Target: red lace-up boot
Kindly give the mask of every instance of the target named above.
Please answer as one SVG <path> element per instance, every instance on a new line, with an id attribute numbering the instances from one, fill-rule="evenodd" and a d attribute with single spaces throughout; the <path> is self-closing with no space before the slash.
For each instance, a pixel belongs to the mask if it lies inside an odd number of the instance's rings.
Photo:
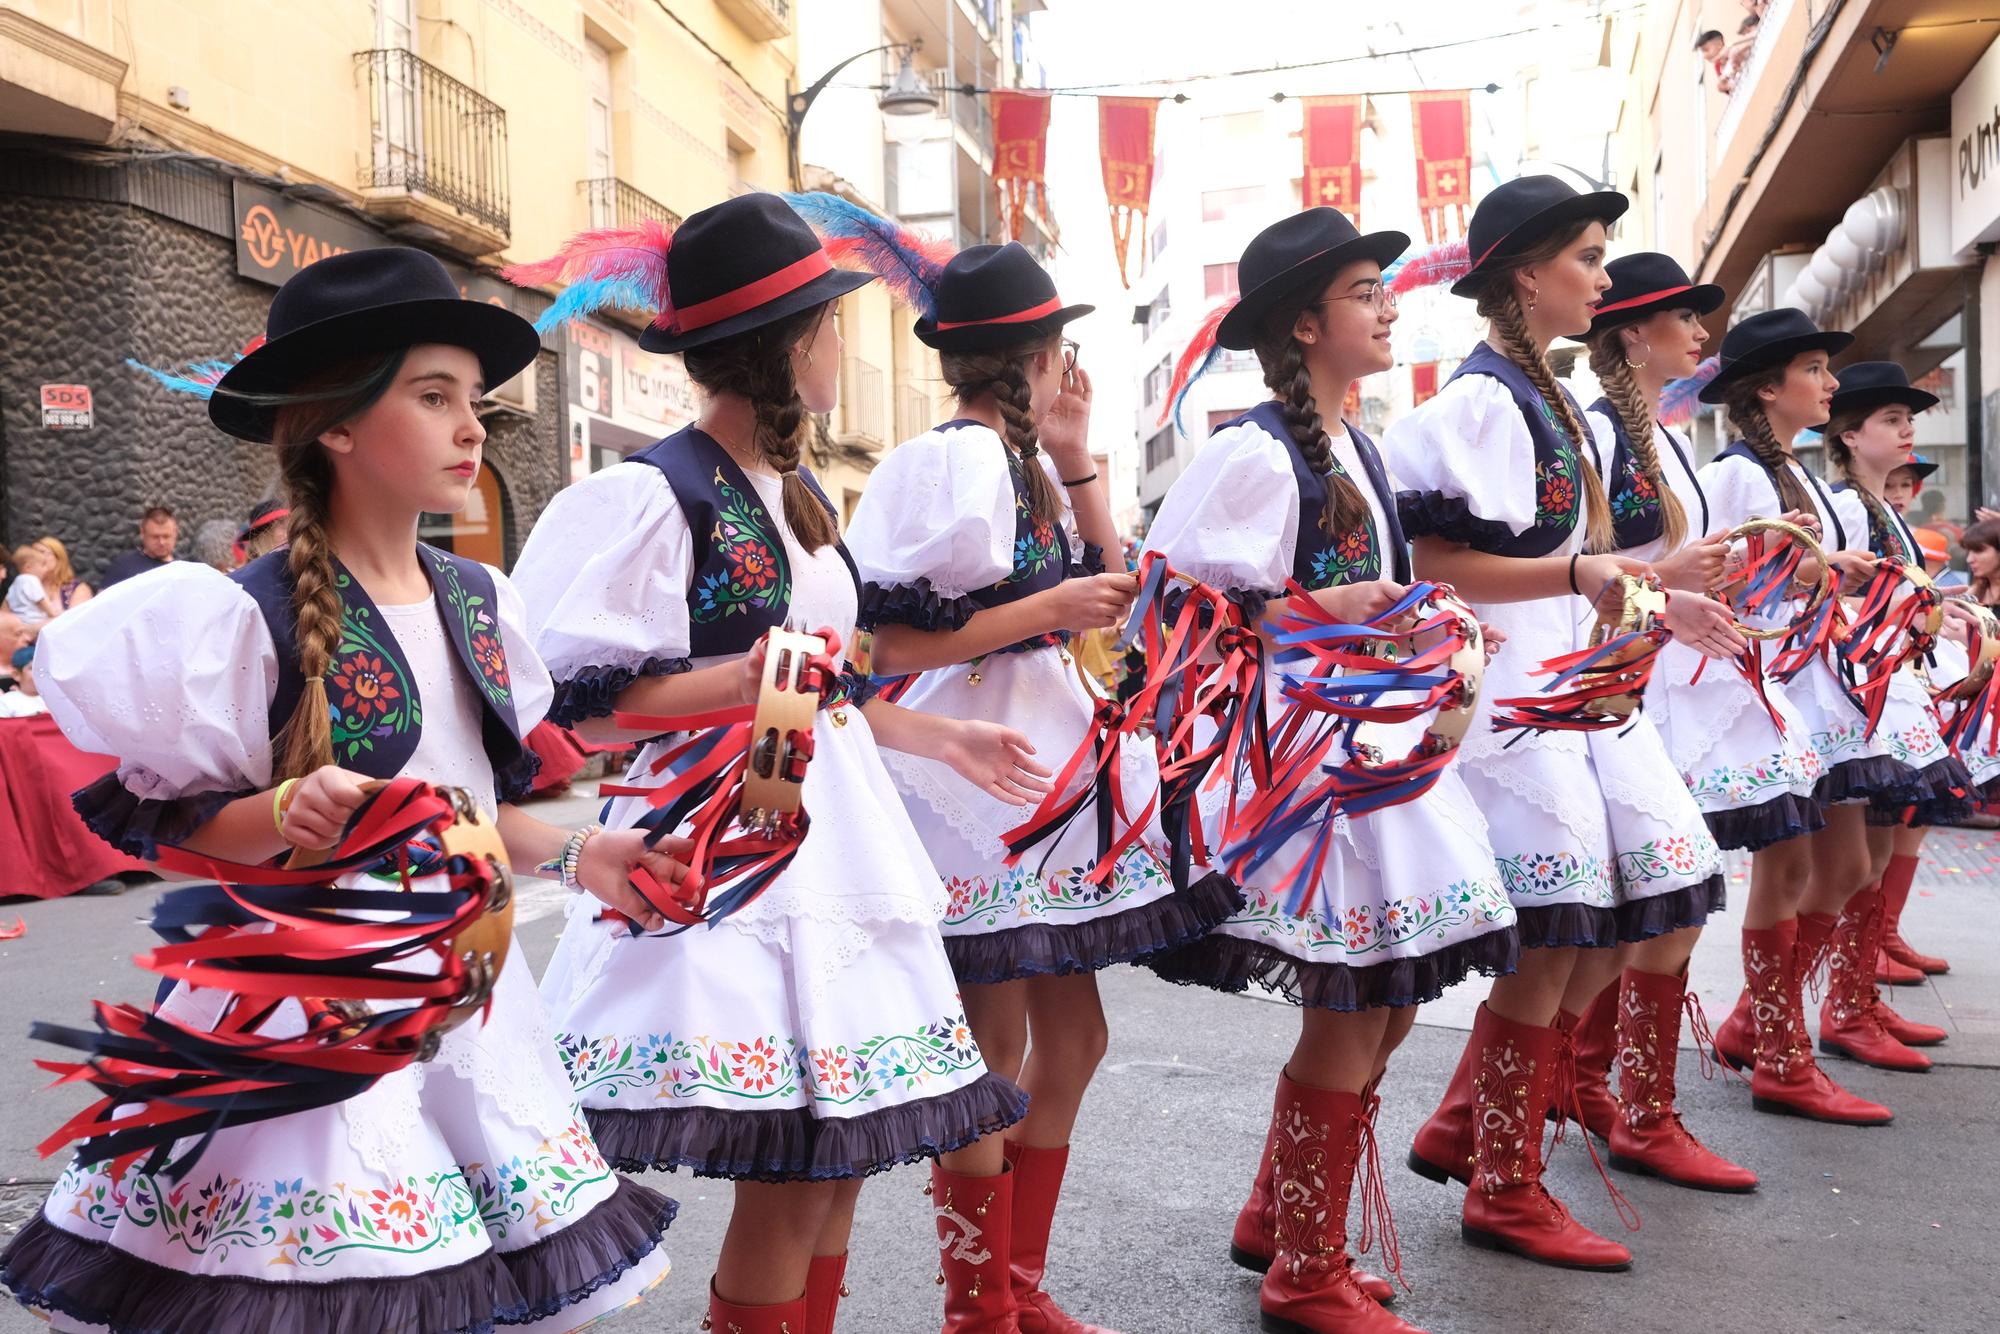
<path id="1" fill-rule="evenodd" d="M 1010 1255 L 1010 1270 L 1019 1327 L 1023 1334 L 1115 1334 L 1067 1315 L 1041 1288 L 1055 1212 L 1066 1170 L 1068 1148 L 1037 1148 L 1010 1139 L 1006 1144 L 1006 1155 L 1013 1168 L 1014 1190 Z"/>
<path id="2" fill-rule="evenodd" d="M 1885 911 L 1885 919 L 1882 949 L 1889 959 L 1902 966 L 1928 975 L 1943 974 L 1949 972 L 1949 963 L 1942 958 L 1921 954 L 1910 945 L 1900 932 L 1900 921 L 1908 900 L 1919 865 L 1919 857 L 1899 854 L 1891 857 L 1881 882 Z"/>
<path id="3" fill-rule="evenodd" d="M 1885 1069 L 1911 1073 L 1927 1072 L 1932 1064 L 1928 1057 L 1899 1041 L 1885 1029 L 1872 966 L 1882 914 L 1881 891 L 1870 889 L 1853 895 L 1838 919 L 1828 954 L 1828 976 L 1820 1019 L 1819 1050 Z"/>
<path id="4" fill-rule="evenodd" d="M 1824 1074 L 1814 1061 L 1803 1015 L 1803 975 L 1810 956 L 1800 940 L 1806 918 L 1783 920 L 1771 928 L 1744 931 L 1744 964 L 1752 1001 L 1757 1046 L 1750 1080 L 1755 1110 L 1844 1124 L 1883 1125 L 1894 1119 L 1890 1109 L 1847 1093 Z"/>
<path id="5" fill-rule="evenodd" d="M 807 1330 L 806 1301 L 801 1297 L 785 1303 L 762 1306 L 742 1306 L 725 1300 L 716 1294 L 712 1284 L 708 1313 L 701 1322 L 700 1329 L 718 1334 L 803 1334 Z"/>
<path id="6" fill-rule="evenodd" d="M 848 1258 L 846 1252 L 836 1256 L 814 1256 L 811 1262 L 806 1291 L 806 1334 L 833 1334 L 839 1301 L 850 1294 L 843 1280 Z"/>
<path id="7" fill-rule="evenodd" d="M 1619 986 L 1616 978 L 1604 988 L 1579 1017 L 1559 1011 L 1555 1027 L 1569 1033 L 1574 1046 L 1577 1075 L 1573 1098 L 1574 1108 L 1581 1113 L 1580 1126 L 1601 1139 L 1607 1138 L 1618 1116 L 1618 1104 L 1610 1088 L 1610 1076 L 1616 1049 L 1615 1029 L 1618 1016 Z M 1551 1115 L 1565 1114 L 1561 1098 Z"/>
<path id="8" fill-rule="evenodd" d="M 1011 1169 L 993 1177 L 960 1176 L 933 1164 L 931 1194 L 939 1241 L 940 1265 L 937 1281 L 945 1290 L 943 1334 L 1021 1334 L 1010 1279 L 1009 1246 L 1015 1180 Z"/>
<path id="9" fill-rule="evenodd" d="M 1699 1002 L 1686 989 L 1686 975 L 1658 975 L 1627 968 L 1618 985 L 1617 1047 L 1620 1093 L 1617 1118 L 1608 1137 L 1611 1165 L 1626 1171 L 1656 1176 L 1679 1185 L 1703 1190 L 1739 1193 L 1755 1190 L 1758 1177 L 1703 1146 L 1684 1126 L 1675 1105 L 1678 1046 L 1684 1008 L 1699 1016 Z"/>

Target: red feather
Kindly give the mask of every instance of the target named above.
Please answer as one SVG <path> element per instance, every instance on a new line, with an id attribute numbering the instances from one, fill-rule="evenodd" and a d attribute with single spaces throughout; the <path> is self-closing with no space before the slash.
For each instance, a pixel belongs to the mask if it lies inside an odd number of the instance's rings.
<path id="1" fill-rule="evenodd" d="M 1399 266 L 1389 284 L 1391 291 L 1401 295 L 1420 288 L 1455 282 L 1466 275 L 1471 266 L 1467 242 L 1461 238 L 1433 248 Z"/>
<path id="2" fill-rule="evenodd" d="M 1207 369 L 1210 359 L 1215 355 L 1219 325 L 1236 306 L 1237 300 L 1233 298 L 1219 304 L 1206 315 L 1177 361 L 1158 423 L 1163 424 L 1176 413 L 1181 400 L 1194 381 Z"/>

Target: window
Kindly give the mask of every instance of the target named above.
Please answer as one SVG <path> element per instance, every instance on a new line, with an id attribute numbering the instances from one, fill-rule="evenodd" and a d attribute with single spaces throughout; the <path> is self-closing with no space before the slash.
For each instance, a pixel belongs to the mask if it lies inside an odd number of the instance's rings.
<path id="1" fill-rule="evenodd" d="M 1165 395 L 1171 383 L 1172 367 L 1172 357 L 1162 357 L 1158 365 L 1147 375 L 1145 382 L 1145 402 L 1150 405 L 1158 403 Z"/>
<path id="2" fill-rule="evenodd" d="M 1167 246 L 1167 225 L 1164 219 L 1153 230 L 1150 245 L 1150 259 L 1156 260 Z"/>
<path id="3" fill-rule="evenodd" d="M 1222 425 L 1243 415 L 1249 409 L 1243 408 L 1221 410 L 1211 410 L 1206 414 L 1207 432 L 1212 435 Z"/>
<path id="4" fill-rule="evenodd" d="M 1166 321 L 1171 313 L 1170 290 L 1164 287 L 1148 308 L 1148 315 L 1145 325 L 1145 332 L 1148 337 L 1158 330 Z"/>
<path id="5" fill-rule="evenodd" d="M 1165 466 L 1173 460 L 1175 454 L 1174 429 L 1170 426 L 1161 430 L 1148 439 L 1145 448 L 1145 466 L 1148 471 L 1153 471 Z"/>
<path id="6" fill-rule="evenodd" d="M 1263 186 L 1251 186 L 1202 192 L 1203 222 L 1222 222 L 1235 215 L 1259 209 L 1263 206 L 1265 192 Z"/>
<path id="7" fill-rule="evenodd" d="M 1206 299 L 1213 301 L 1232 298 L 1238 295 L 1238 285 L 1237 262 L 1204 265 L 1204 286 Z"/>
<path id="8" fill-rule="evenodd" d="M 588 76 L 588 99 L 586 111 L 586 130 L 589 179 L 606 180 L 615 176 L 612 127 L 612 85 L 610 55 L 606 49 L 594 41 L 586 41 Z M 613 226 L 617 222 L 614 190 L 597 188 L 591 195 L 591 226 L 597 228 Z"/>

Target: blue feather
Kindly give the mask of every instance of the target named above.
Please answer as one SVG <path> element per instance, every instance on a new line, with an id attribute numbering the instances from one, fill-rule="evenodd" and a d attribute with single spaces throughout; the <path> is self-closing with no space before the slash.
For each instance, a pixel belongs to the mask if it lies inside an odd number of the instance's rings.
<path id="1" fill-rule="evenodd" d="M 544 334 L 573 320 L 606 308 L 653 312 L 655 299 L 647 278 L 636 274 L 615 274 L 610 276 L 581 278 L 568 284 L 557 296 L 555 300 L 535 321 L 536 332 Z"/>
<path id="2" fill-rule="evenodd" d="M 814 229 L 834 259 L 878 275 L 895 298 L 927 318 L 935 318 L 935 286 L 953 252 L 947 243 L 898 226 L 839 196 L 824 192 L 784 194 L 785 201 Z"/>
<path id="3" fill-rule="evenodd" d="M 212 397 L 217 383 L 235 361 L 208 361 L 193 363 L 188 366 L 185 374 L 162 370 L 128 357 L 126 364 L 151 376 L 167 389 L 197 396 L 205 400 Z"/>

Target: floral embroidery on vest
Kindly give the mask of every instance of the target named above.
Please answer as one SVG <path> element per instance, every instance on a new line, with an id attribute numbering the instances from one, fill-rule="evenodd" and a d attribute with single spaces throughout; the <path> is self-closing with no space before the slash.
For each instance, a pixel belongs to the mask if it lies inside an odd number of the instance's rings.
<path id="1" fill-rule="evenodd" d="M 1345 531 L 1310 555 L 1308 589 L 1313 590 L 1375 579 L 1381 576 L 1380 546 L 1372 514 L 1367 514 L 1361 527 Z M 1309 529 L 1323 541 L 1328 535 L 1315 519 Z M 1331 469 L 1335 475 L 1348 479 L 1348 474 L 1336 458 Z M 1308 530 L 1307 516 L 1301 513 L 1301 532 Z"/>
<path id="2" fill-rule="evenodd" d="M 437 579 L 441 581 L 444 601 L 458 621 L 462 633 L 470 647 L 481 690 L 497 708 L 508 705 L 511 697 L 509 673 L 497 623 L 485 598 L 465 588 L 452 561 L 440 552 L 432 560 Z"/>
<path id="3" fill-rule="evenodd" d="M 1000 582 L 1000 586 L 1030 578 L 1061 557 L 1053 526 L 1048 521 L 1034 517 L 1021 461 L 1009 451 L 1008 461 L 1016 493 L 1017 536 L 1013 553 L 1013 570 Z"/>
<path id="4" fill-rule="evenodd" d="M 769 609 L 788 605 L 790 594 L 789 573 L 781 542 L 777 540 L 768 514 L 756 500 L 731 486 L 718 467 L 713 480 L 721 500 L 712 539 L 721 554 L 726 569 L 705 576 L 695 590 L 692 619 L 705 624 L 733 614 L 747 614 L 747 608 Z"/>
<path id="5" fill-rule="evenodd" d="M 1559 442 L 1557 452 L 1552 459 L 1537 462 L 1537 526 L 1562 523 L 1576 510 L 1578 459 L 1575 444 L 1570 440 L 1552 409 L 1544 400 L 1539 407 Z"/>
<path id="6" fill-rule="evenodd" d="M 356 606 L 348 596 L 353 580 L 344 571 L 336 574 L 335 585 L 343 600 L 341 633 L 325 677 L 330 708 L 333 749 L 343 761 L 374 749 L 375 741 L 422 726 L 420 705 L 407 683 L 407 670 L 375 632 L 370 609 Z"/>
<path id="7" fill-rule="evenodd" d="M 1611 499 L 1611 509 L 1615 521 L 1621 523 L 1647 515 L 1659 507 L 1658 492 L 1650 478 L 1634 468 L 1625 473 Z"/>

